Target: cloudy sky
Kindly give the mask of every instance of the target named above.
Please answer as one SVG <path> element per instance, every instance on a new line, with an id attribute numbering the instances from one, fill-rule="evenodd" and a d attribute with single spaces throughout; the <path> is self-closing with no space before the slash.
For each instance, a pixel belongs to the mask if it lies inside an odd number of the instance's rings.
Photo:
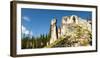
<path id="1" fill-rule="evenodd" d="M 27 34 L 31 34 L 31 35 L 36 37 L 40 35 L 41 34 L 47 34 L 49 32 L 50 24 L 50 23 L 54 16 L 55 17 L 57 18 L 57 26 L 60 26 L 62 17 L 65 16 L 77 15 L 78 16 L 84 19 L 88 19 L 86 18 L 91 19 L 92 13 L 93 12 L 83 11 L 79 11 L 65 10 L 54 10 L 40 9 L 36 9 L 22 8 L 21 11 L 21 17 L 22 29 L 22 33 Z"/>

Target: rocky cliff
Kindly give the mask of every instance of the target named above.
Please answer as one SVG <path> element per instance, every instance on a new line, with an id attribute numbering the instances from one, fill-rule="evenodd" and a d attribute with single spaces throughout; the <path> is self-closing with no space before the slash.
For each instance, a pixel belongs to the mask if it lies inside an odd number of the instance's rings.
<path id="1" fill-rule="evenodd" d="M 91 44 L 92 40 L 91 42 L 92 38 L 92 30 L 91 32 L 92 28 L 92 22 L 90 20 L 86 19 L 82 19 L 82 18 L 75 15 L 71 15 L 73 16 L 63 16 L 62 19 L 61 25 L 58 29 L 56 25 L 57 23 L 56 24 L 57 20 L 55 19 L 54 18 L 51 22 L 51 35 L 50 44 L 52 44 L 56 42 L 58 43 L 53 46 L 53 47 L 57 47 L 60 46 L 58 47 L 65 46 L 63 47 L 68 46 L 66 47 L 75 46 L 84 46 L 93 45 Z M 64 39 L 60 41 L 59 39 L 63 39 L 62 38 Z M 59 40 L 59 42 L 56 41 Z"/>

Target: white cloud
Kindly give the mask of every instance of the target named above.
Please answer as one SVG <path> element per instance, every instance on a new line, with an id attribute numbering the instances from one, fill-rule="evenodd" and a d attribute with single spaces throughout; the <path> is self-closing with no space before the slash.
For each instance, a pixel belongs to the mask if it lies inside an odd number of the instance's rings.
<path id="1" fill-rule="evenodd" d="M 23 33 L 26 29 L 22 24 L 22 31 Z"/>
<path id="2" fill-rule="evenodd" d="M 32 31 L 30 31 L 30 35 L 33 35 Z"/>
<path id="3" fill-rule="evenodd" d="M 22 25 L 22 34 L 29 35 L 29 36 L 31 39 L 33 34 L 32 31 L 30 31 L 25 27 Z"/>
<path id="4" fill-rule="evenodd" d="M 21 18 L 27 21 L 30 21 L 29 17 L 25 16 L 24 16 Z"/>
<path id="5" fill-rule="evenodd" d="M 25 29 L 27 28 L 22 25 L 22 33 L 25 34 L 29 34 L 29 30 Z"/>
<path id="6" fill-rule="evenodd" d="M 27 30 L 26 29 L 25 34 L 29 34 L 29 30 Z"/>

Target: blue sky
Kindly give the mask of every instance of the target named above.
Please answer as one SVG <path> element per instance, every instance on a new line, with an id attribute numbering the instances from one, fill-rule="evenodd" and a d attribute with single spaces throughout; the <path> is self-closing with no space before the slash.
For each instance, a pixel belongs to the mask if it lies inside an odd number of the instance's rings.
<path id="1" fill-rule="evenodd" d="M 57 26 L 61 25 L 61 21 L 63 16 L 67 16 L 76 15 L 84 19 L 88 19 L 86 18 L 91 19 L 92 18 L 91 15 L 92 17 L 92 12 L 86 11 L 80 11 L 66 10 L 55 10 L 41 9 L 34 9 L 26 8 L 22 8 L 21 11 L 21 19 L 22 27 L 24 27 L 25 31 L 22 32 L 29 34 L 28 33 L 30 32 L 34 37 L 35 35 L 35 37 L 40 35 L 41 34 L 47 34 L 49 31 L 51 19 L 52 21 L 53 17 L 56 17 L 57 19 Z"/>

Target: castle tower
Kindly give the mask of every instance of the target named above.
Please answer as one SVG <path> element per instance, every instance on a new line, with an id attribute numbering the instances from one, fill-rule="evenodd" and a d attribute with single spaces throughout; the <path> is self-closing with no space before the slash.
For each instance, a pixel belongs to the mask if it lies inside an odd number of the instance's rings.
<path id="1" fill-rule="evenodd" d="M 55 17 L 52 21 L 51 19 L 51 33 L 50 44 L 57 40 L 58 38 L 57 26 L 56 25 L 57 21 Z"/>

